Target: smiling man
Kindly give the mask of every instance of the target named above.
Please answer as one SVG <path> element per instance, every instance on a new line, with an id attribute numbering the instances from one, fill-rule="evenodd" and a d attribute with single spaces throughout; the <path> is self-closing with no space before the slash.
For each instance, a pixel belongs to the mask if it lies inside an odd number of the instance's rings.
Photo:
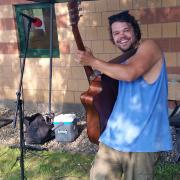
<path id="1" fill-rule="evenodd" d="M 118 95 L 112 112 L 108 120 L 106 128 L 101 135 L 99 141 L 99 149 L 90 173 L 90 180 L 111 180 L 122 179 L 122 177 L 126 180 L 152 180 L 154 176 L 153 172 L 154 166 L 158 159 L 159 153 L 157 152 L 171 150 L 172 147 L 171 140 L 168 117 L 167 98 L 168 94 L 167 87 L 167 77 L 165 60 L 162 52 L 159 46 L 152 40 L 141 41 L 141 34 L 139 26 L 135 18 L 126 11 L 109 17 L 110 34 L 112 42 L 124 53 L 128 53 L 131 49 L 136 49 L 136 53 L 121 64 L 108 63 L 93 56 L 92 52 L 88 51 L 77 51 L 77 60 L 80 64 L 90 66 L 104 74 L 119 81 Z"/>

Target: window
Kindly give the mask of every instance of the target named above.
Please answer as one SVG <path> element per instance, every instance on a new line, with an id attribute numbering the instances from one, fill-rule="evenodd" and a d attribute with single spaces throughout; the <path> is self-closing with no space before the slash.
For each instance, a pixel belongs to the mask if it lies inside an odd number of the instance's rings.
<path id="1" fill-rule="evenodd" d="M 48 3 L 34 3 L 32 4 L 25 4 L 15 5 L 16 16 L 18 32 L 19 36 L 19 43 L 20 57 L 24 57 L 25 53 L 25 47 L 28 24 L 29 20 L 27 18 L 23 17 L 21 13 L 23 13 L 31 17 L 35 17 L 39 18 L 42 22 L 42 24 L 40 27 L 36 27 L 32 24 L 29 36 L 29 42 L 28 46 L 27 57 L 49 57 L 50 55 L 50 4 Z M 56 20 L 55 14 L 53 13 L 53 57 L 59 57 L 59 46 L 57 33 Z M 53 7 L 53 11 L 54 11 L 54 5 Z"/>

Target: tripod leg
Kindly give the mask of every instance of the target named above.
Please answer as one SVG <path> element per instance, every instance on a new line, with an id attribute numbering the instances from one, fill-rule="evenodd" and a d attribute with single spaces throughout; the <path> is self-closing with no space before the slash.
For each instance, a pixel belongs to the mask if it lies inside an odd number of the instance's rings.
<path id="1" fill-rule="evenodd" d="M 23 125 L 24 115 L 22 111 L 22 100 L 20 100 L 19 105 L 19 111 L 20 127 L 20 159 L 21 175 L 21 180 L 24 180 L 24 130 Z"/>

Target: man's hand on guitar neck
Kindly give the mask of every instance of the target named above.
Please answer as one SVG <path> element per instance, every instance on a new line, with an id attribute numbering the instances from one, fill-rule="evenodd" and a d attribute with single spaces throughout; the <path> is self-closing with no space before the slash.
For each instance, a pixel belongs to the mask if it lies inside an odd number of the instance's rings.
<path id="1" fill-rule="evenodd" d="M 75 61 L 84 66 L 91 66 L 93 65 L 93 61 L 96 59 L 93 55 L 91 49 L 86 47 L 86 51 L 77 50 L 76 57 L 78 58 L 75 58 Z"/>

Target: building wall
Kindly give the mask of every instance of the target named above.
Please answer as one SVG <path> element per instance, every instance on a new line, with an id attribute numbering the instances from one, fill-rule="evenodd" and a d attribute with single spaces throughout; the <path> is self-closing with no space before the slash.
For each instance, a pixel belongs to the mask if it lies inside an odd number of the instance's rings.
<path id="1" fill-rule="evenodd" d="M 143 39 L 150 38 L 155 39 L 161 46 L 165 53 L 167 60 L 169 83 L 169 99 L 174 100 L 180 100 L 180 47 L 178 44 L 180 41 L 180 0 L 115 0 L 97 0 L 99 1 L 83 2 L 81 4 L 82 10 L 81 14 L 83 15 L 78 24 L 81 35 L 85 46 L 91 48 L 96 56 L 107 61 L 119 55 L 119 50 L 113 46 L 109 39 L 108 24 L 107 17 L 113 14 L 123 10 L 129 9 L 132 14 L 138 19 L 141 27 Z M 52 109 L 56 111 L 78 111 L 83 109 L 80 102 L 80 94 L 88 89 L 88 82 L 83 68 L 74 61 L 74 53 L 76 49 L 76 44 L 72 32 L 66 3 L 57 3 L 55 6 L 55 10 L 57 23 L 59 44 L 60 53 L 60 57 L 53 59 L 52 97 Z M 0 1 L 0 88 L 0 102 L 9 106 L 15 107 L 16 93 L 19 83 L 19 77 L 20 73 L 19 66 L 18 40 L 15 21 L 13 5 L 21 3 L 30 3 L 29 1 L 21 0 L 8 0 L 4 1 Z M 24 101 L 27 109 L 30 108 L 34 108 L 37 110 L 47 110 L 49 94 L 48 90 L 49 72 L 49 58 L 27 58 L 26 62 L 23 87 L 24 85 Z"/>

